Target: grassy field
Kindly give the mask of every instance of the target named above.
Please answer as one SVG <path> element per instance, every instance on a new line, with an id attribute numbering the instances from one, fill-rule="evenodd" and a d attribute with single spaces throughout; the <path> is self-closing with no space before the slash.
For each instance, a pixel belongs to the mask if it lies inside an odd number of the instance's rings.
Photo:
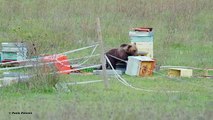
<path id="1" fill-rule="evenodd" d="M 113 119 L 117 120 L 144 119 L 171 119 L 178 120 L 199 119 L 204 119 L 208 120 L 212 118 L 212 81 L 208 79 L 195 79 L 183 78 L 180 80 L 170 79 L 157 75 L 150 78 L 144 78 L 124 76 L 127 79 L 129 83 L 136 87 L 150 90 L 151 89 L 156 91 L 154 92 L 137 91 L 121 84 L 115 79 L 110 77 L 110 89 L 105 90 L 102 82 L 90 84 L 69 86 L 70 92 L 59 92 L 49 87 L 40 87 L 36 89 L 29 89 L 26 84 L 16 84 L 16 85 L 1 89 L 0 115 L 5 119 L 51 119 L 55 120 L 62 119 L 89 119 L 93 120 L 106 119 L 104 120 Z M 92 75 L 82 76 L 71 75 L 69 76 L 60 76 L 64 79 L 60 79 L 61 82 L 75 82 L 101 79 L 97 76 L 90 76 Z M 29 111 L 34 113 L 31 115 L 11 115 L 7 112 L 18 112 L 21 111 Z M 168 90 L 181 91 L 178 93 L 167 93 Z"/>
<path id="2" fill-rule="evenodd" d="M 145 26 L 154 28 L 154 56 L 157 60 L 159 65 L 172 65 L 191 66 L 205 68 L 213 68 L 213 54 L 212 50 L 213 46 L 213 19 L 212 10 L 213 0 L 207 0 L 140 0 L 69 0 L 0 0 L 0 42 L 7 42 L 22 41 L 36 44 L 39 53 L 51 54 L 58 53 L 77 48 L 93 44 L 97 42 L 95 26 L 95 18 L 100 16 L 104 42 L 106 50 L 118 46 L 122 43 L 129 43 L 128 30 L 134 27 Z M 46 119 L 76 119 L 107 120 L 111 119 L 118 120 L 162 119 L 187 120 L 191 119 L 202 120 L 209 120 L 213 118 L 213 95 L 213 86 L 212 79 L 196 78 L 192 78 L 170 79 L 159 74 L 154 74 L 154 76 L 149 78 L 131 77 L 126 75 L 122 76 L 130 83 L 136 87 L 154 90 L 158 92 L 152 92 L 138 91 L 123 85 L 110 76 L 110 88 L 105 91 L 103 83 L 96 83 L 84 85 L 77 85 L 69 86 L 70 92 L 59 92 L 53 87 L 45 83 L 54 80 L 64 82 L 73 82 L 102 79 L 98 76 L 90 75 L 73 75 L 53 77 L 37 77 L 38 83 L 21 83 L 0 89 L 0 119 Z M 21 115 L 9 114 L 9 112 L 26 112 L 32 112 L 32 115 Z M 168 90 L 176 90 L 180 93 L 167 93 Z M 85 56 L 83 52 L 77 56 Z M 97 60 L 91 60 L 97 64 Z M 167 73 L 163 70 L 162 75 Z"/>

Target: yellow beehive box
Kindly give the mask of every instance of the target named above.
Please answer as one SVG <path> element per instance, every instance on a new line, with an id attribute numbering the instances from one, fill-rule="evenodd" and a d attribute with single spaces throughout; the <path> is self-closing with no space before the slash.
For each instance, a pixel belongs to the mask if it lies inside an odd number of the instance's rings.
<path id="1" fill-rule="evenodd" d="M 175 68 L 170 68 L 168 72 L 168 76 L 173 77 L 192 77 L 193 73 L 193 70 L 191 69 Z"/>
<path id="2" fill-rule="evenodd" d="M 154 68 L 154 61 L 142 61 L 140 64 L 139 76 L 143 76 L 141 77 L 148 76 L 152 76 Z"/>
<path id="3" fill-rule="evenodd" d="M 151 58 L 153 58 L 153 42 L 136 42 L 136 46 L 137 46 L 139 52 L 146 52 L 149 54 L 145 55 Z"/>

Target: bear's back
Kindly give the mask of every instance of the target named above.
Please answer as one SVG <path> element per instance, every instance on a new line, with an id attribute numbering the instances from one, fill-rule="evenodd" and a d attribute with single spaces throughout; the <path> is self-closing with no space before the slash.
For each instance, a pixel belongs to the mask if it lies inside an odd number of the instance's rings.
<path id="1" fill-rule="evenodd" d="M 109 54 L 113 56 L 117 57 L 121 59 L 126 60 L 128 59 L 128 56 L 125 50 L 123 49 L 118 49 L 114 48 L 116 49 L 112 49 L 106 53 L 108 55 Z"/>

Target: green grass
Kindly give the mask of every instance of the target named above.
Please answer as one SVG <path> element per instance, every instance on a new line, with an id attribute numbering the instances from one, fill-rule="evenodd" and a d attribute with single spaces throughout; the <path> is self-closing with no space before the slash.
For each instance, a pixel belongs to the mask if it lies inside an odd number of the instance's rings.
<path id="1" fill-rule="evenodd" d="M 53 88 L 49 90 L 42 88 L 36 91 L 28 89 L 24 83 L 17 84 L 6 88 L 1 89 L 0 106 L 1 116 L 6 119 L 10 118 L 15 119 L 15 118 L 32 119 L 107 119 L 172 119 L 210 119 L 212 111 L 212 99 L 213 101 L 212 92 L 213 92 L 212 85 L 212 81 L 209 79 L 197 79 L 181 78 L 181 80 L 171 79 L 162 76 L 156 75 L 154 77 L 146 78 L 123 76 L 127 79 L 129 83 L 136 87 L 155 90 L 157 92 L 152 92 L 138 91 L 121 84 L 112 77 L 110 77 L 110 88 L 106 91 L 102 82 L 82 85 L 75 85 L 69 86 L 71 92 L 66 93 L 64 92 L 58 92 Z M 100 76 L 86 75 L 79 76 L 77 75 L 71 75 L 69 76 L 61 76 L 60 82 L 75 82 L 100 79 Z M 29 111 L 33 112 L 33 115 L 8 115 L 9 111 Z M 180 93 L 168 93 L 164 91 L 174 90 L 181 91 Z"/>
<path id="2" fill-rule="evenodd" d="M 123 43 L 129 43 L 130 41 L 128 34 L 130 28 L 142 26 L 154 27 L 154 55 L 159 65 L 174 65 L 189 66 L 205 68 L 213 68 L 213 54 L 212 50 L 213 46 L 213 32 L 212 0 L 148 0 L 74 0 L 70 1 L 66 0 L 0 0 L 0 42 L 18 42 L 22 41 L 36 44 L 39 53 L 46 54 L 60 53 L 69 50 L 97 43 L 95 21 L 96 17 L 100 17 L 103 37 L 106 50 L 118 46 Z M 105 91 L 103 83 L 96 83 L 85 85 L 69 86 L 70 93 L 56 91 L 49 80 L 54 79 L 43 76 L 33 79 L 31 84 L 23 83 L 17 84 L 4 88 L 0 88 L 0 119 L 82 119 L 90 119 L 94 120 L 105 119 L 105 120 L 112 119 L 118 120 L 151 119 L 186 120 L 190 119 L 205 120 L 212 119 L 213 109 L 213 99 L 212 95 L 213 89 L 212 79 L 194 78 L 168 79 L 155 73 L 154 77 L 146 78 L 123 76 L 128 82 L 137 87 L 147 89 L 153 89 L 159 91 L 174 90 L 183 91 L 179 93 L 151 92 L 137 91 L 121 84 L 113 78 L 110 78 L 110 88 Z M 64 82 L 95 80 L 102 79 L 98 76 L 86 75 L 69 75 L 65 76 L 60 76 L 54 80 Z M 9 111 L 29 111 L 34 113 L 31 115 L 8 115 Z M 82 57 L 89 53 L 89 51 L 82 51 L 82 52 L 70 55 L 69 57 Z M 94 58 L 86 64 L 95 64 L 99 63 L 99 58 Z M 37 72 L 30 69 L 25 71 L 32 73 Z M 167 74 L 163 70 L 162 74 Z"/>

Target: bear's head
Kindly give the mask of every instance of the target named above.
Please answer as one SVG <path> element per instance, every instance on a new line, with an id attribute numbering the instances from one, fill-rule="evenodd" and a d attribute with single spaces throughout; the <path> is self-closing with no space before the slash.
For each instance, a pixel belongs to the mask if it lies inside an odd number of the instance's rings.
<path id="1" fill-rule="evenodd" d="M 121 48 L 125 50 L 126 53 L 130 56 L 136 56 L 138 51 L 137 46 L 136 48 L 136 43 L 133 43 L 129 44 L 124 44 L 120 45 Z"/>

